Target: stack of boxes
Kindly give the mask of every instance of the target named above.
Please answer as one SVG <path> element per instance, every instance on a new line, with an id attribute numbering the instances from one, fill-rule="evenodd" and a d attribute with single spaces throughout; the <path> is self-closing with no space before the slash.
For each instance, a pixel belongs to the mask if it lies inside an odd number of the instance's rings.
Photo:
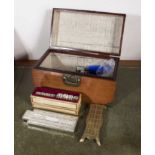
<path id="1" fill-rule="evenodd" d="M 23 116 L 23 120 L 25 120 L 28 124 L 42 127 L 56 129 L 70 132 L 74 132 L 78 119 L 79 112 L 81 107 L 81 94 L 76 92 L 68 91 L 59 89 L 43 87 L 37 87 L 30 96 L 32 105 L 34 109 L 33 111 L 29 110 L 27 110 Z"/>

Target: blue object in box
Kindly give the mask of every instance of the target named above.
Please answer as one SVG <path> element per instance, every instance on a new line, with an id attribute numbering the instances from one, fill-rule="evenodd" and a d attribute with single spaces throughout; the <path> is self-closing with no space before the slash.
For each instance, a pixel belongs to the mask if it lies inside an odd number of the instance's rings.
<path id="1" fill-rule="evenodd" d="M 91 66 L 87 66 L 86 69 L 88 72 L 88 73 L 96 75 L 101 75 L 102 77 L 102 75 L 111 73 L 113 69 L 112 66 L 108 65 L 103 65 L 105 66 L 101 65 L 89 65 Z"/>

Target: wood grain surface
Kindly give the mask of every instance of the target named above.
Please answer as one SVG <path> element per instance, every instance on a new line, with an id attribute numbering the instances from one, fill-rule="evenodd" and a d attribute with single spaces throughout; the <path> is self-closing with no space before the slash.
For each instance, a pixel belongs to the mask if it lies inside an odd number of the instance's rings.
<path id="1" fill-rule="evenodd" d="M 63 75 L 62 73 L 52 72 L 36 69 L 32 69 L 32 74 L 34 85 L 35 86 L 43 86 L 57 88 L 67 90 L 74 91 L 82 93 L 82 99 L 83 101 L 88 103 L 103 104 L 107 104 L 112 102 L 114 98 L 115 94 L 116 84 L 116 82 L 111 80 L 94 78 L 90 77 L 86 77 L 82 76 L 81 78 L 81 82 L 80 86 L 77 87 L 73 86 L 69 86 L 63 83 Z"/>

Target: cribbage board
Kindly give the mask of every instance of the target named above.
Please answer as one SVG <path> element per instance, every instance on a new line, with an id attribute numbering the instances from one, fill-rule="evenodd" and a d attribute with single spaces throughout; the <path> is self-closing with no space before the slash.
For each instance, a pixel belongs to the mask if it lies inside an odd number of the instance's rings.
<path id="1" fill-rule="evenodd" d="M 100 130 L 102 126 L 103 122 L 103 113 L 106 108 L 106 106 L 97 104 L 91 104 L 90 107 L 89 112 L 87 116 L 86 122 L 86 126 L 83 134 L 80 140 L 80 142 L 84 142 L 85 138 L 90 139 L 95 139 L 97 144 L 100 146 L 101 145 L 100 140 Z"/>

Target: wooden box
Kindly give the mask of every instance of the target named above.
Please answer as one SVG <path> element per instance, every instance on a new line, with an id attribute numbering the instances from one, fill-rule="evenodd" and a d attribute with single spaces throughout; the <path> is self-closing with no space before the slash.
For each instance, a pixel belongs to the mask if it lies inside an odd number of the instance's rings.
<path id="1" fill-rule="evenodd" d="M 33 82 L 35 86 L 43 86 L 56 88 L 80 92 L 82 94 L 82 98 L 84 102 L 99 104 L 107 104 L 113 101 L 115 95 L 116 87 L 116 81 L 117 71 L 121 50 L 123 35 L 125 19 L 126 15 L 124 14 L 101 12 L 79 10 L 65 9 L 61 9 L 55 8 L 53 10 L 52 19 L 50 40 L 50 44 L 49 48 L 41 58 L 35 66 L 32 71 Z"/>
<path id="2" fill-rule="evenodd" d="M 70 114 L 75 115 L 79 115 L 80 110 L 81 106 L 81 94 L 76 92 L 77 93 L 73 92 L 59 89 L 52 88 L 42 87 L 36 87 L 34 91 L 33 92 L 30 97 L 31 99 L 32 106 L 35 108 L 45 109 L 46 110 L 50 110 L 58 112 Z"/>

